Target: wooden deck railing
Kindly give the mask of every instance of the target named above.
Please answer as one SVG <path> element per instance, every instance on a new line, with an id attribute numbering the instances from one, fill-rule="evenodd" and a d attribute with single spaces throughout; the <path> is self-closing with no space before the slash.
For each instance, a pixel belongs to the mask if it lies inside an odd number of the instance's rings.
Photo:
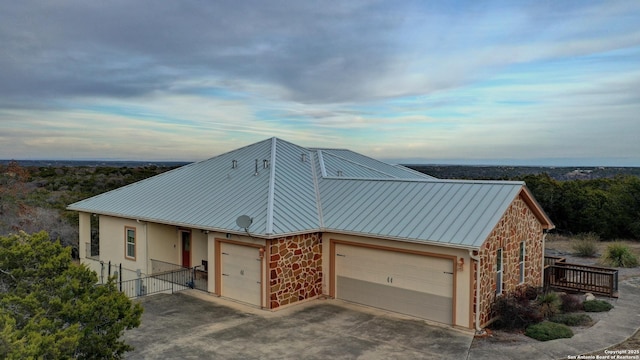
<path id="1" fill-rule="evenodd" d="M 618 270 L 610 268 L 598 267 L 569 263 L 566 263 L 564 258 L 545 256 L 544 283 L 546 287 L 551 287 L 564 290 L 570 290 L 584 292 L 589 292 L 614 297 L 618 297 Z"/>

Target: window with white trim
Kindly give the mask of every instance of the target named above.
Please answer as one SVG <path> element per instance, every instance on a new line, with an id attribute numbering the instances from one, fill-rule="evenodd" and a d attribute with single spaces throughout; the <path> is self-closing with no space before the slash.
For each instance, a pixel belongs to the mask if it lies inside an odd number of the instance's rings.
<path id="1" fill-rule="evenodd" d="M 501 248 L 497 250 L 496 263 L 496 294 L 498 295 L 502 294 L 503 286 L 503 261 L 502 248 Z"/>
<path id="2" fill-rule="evenodd" d="M 519 258 L 520 282 L 521 284 L 525 282 L 525 243 L 524 241 L 520 243 Z"/>
<path id="3" fill-rule="evenodd" d="M 125 258 L 135 260 L 136 258 L 136 229 L 132 227 L 125 227 Z"/>

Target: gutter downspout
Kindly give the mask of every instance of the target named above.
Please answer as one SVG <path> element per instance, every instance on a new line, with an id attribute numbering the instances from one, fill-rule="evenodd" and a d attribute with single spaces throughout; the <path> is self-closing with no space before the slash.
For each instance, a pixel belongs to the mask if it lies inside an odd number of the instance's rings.
<path id="1" fill-rule="evenodd" d="M 475 309 L 475 328 L 476 334 L 482 334 L 484 331 L 480 326 L 479 322 L 480 318 L 480 303 L 481 299 L 480 294 L 480 275 L 479 277 L 481 267 L 480 266 L 480 259 L 478 255 L 473 254 L 475 250 L 469 250 L 469 257 L 476 262 L 477 266 L 477 270 L 475 275 L 476 277 L 476 284 L 475 295 L 477 299 Z"/>

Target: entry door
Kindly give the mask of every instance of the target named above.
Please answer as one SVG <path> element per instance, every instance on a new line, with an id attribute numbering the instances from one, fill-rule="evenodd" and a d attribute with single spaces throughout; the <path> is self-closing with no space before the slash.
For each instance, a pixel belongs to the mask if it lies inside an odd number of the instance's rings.
<path id="1" fill-rule="evenodd" d="M 186 231 L 181 231 L 181 242 L 182 266 L 187 267 L 191 267 L 191 233 Z"/>
<path id="2" fill-rule="evenodd" d="M 220 278 L 221 284 L 221 296 L 226 297 L 257 306 L 261 305 L 261 260 L 259 252 L 260 248 L 228 243 L 221 243 L 220 248 L 221 274 Z"/>
<path id="3" fill-rule="evenodd" d="M 336 297 L 341 299 L 448 324 L 452 324 L 453 270 L 453 261 L 450 259 L 375 249 L 365 247 L 336 244 L 335 249 Z"/>

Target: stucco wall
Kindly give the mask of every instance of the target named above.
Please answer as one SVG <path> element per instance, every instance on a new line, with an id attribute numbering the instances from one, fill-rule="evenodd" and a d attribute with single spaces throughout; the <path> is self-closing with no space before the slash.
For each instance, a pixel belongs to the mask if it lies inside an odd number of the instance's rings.
<path id="1" fill-rule="evenodd" d="M 322 239 L 319 233 L 311 233 L 281 238 L 271 241 L 269 256 L 269 276 L 270 308 L 275 309 L 281 306 L 316 297 L 322 293 Z"/>
<path id="2" fill-rule="evenodd" d="M 330 251 L 329 246 L 331 239 L 336 240 L 384 247 L 388 247 L 421 252 L 447 255 L 455 257 L 456 275 L 455 321 L 454 325 L 469 328 L 472 326 L 471 318 L 472 312 L 471 306 L 472 272 L 470 269 L 471 263 L 468 250 L 424 244 L 372 238 L 338 234 L 332 233 L 324 233 L 323 236 L 323 294 L 330 294 L 329 284 L 331 275 L 335 276 L 335 274 L 330 274 L 330 263 L 333 259 L 330 258 Z M 462 257 L 464 264 L 461 269 L 457 267 L 457 263 Z"/>
<path id="3" fill-rule="evenodd" d="M 111 261 L 113 265 L 121 263 L 124 268 L 134 273 L 138 268 L 145 274 L 152 274 L 152 268 L 151 259 L 181 265 L 181 246 L 178 228 L 175 226 L 135 220 L 101 215 L 100 220 L 100 260 L 106 262 Z M 183 230 L 190 231 L 192 244 L 191 248 L 192 266 L 201 264 L 203 260 L 209 260 L 207 235 L 200 230 L 184 228 Z M 125 257 L 125 227 L 130 227 L 136 229 L 136 258 L 133 260 Z"/>
<path id="4" fill-rule="evenodd" d="M 135 220 L 99 215 L 100 260 L 106 263 L 110 262 L 113 264 L 122 264 L 122 279 L 125 280 L 136 278 L 136 270 L 146 273 L 147 265 L 146 261 L 147 255 L 146 239 L 147 239 L 146 227 L 144 223 L 139 223 Z M 125 227 L 135 228 L 136 232 L 136 255 L 135 259 L 130 259 L 125 257 Z"/>
<path id="5" fill-rule="evenodd" d="M 543 229 L 542 225 L 522 198 L 518 196 L 509 207 L 480 250 L 480 324 L 485 325 L 491 318 L 491 306 L 496 297 L 496 282 L 497 250 L 502 247 L 503 257 L 503 293 L 512 291 L 520 284 L 519 259 L 520 242 L 525 241 L 525 283 L 536 287 L 542 286 L 543 256 Z"/>

